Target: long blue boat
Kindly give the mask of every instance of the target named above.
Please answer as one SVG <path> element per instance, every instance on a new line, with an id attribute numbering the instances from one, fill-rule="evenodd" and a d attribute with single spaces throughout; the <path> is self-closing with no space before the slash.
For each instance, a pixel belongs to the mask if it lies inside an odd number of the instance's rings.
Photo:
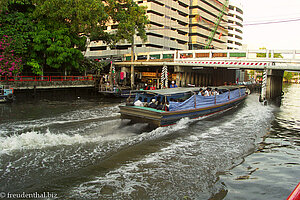
<path id="1" fill-rule="evenodd" d="M 139 100 L 143 102 L 143 106 L 136 106 L 132 103 L 128 103 L 125 105 L 120 106 L 121 118 L 131 119 L 134 122 L 145 122 L 153 125 L 157 127 L 173 125 L 179 120 L 187 117 L 191 119 L 212 115 L 235 107 L 243 101 L 247 96 L 246 88 L 242 86 L 222 86 L 217 88 L 218 94 L 207 96 L 199 95 L 199 88 L 174 88 L 158 90 L 146 90 L 136 95 L 135 101 Z M 152 99 L 153 99 L 161 105 L 160 109 L 153 108 L 146 106 L 151 103 Z"/>

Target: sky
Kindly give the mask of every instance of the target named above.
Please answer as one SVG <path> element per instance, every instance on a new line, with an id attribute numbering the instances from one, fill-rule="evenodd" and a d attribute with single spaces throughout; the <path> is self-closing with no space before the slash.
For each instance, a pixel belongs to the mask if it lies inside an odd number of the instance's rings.
<path id="1" fill-rule="evenodd" d="M 243 6 L 244 16 L 243 14 L 244 22 L 244 26 L 243 43 L 248 45 L 248 49 L 258 49 L 262 47 L 269 49 L 283 50 L 287 49 L 292 50 L 300 50 L 300 0 L 241 0 Z M 298 21 L 282 23 L 267 24 L 257 25 L 246 25 L 249 24 L 256 24 L 262 22 L 270 22 L 279 21 L 292 20 L 295 19 L 299 19 Z"/>

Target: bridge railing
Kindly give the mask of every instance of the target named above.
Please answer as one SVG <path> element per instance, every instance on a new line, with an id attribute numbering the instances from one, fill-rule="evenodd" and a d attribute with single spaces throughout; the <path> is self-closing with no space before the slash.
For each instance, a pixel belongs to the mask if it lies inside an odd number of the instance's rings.
<path id="1" fill-rule="evenodd" d="M 274 50 L 262 49 L 260 50 L 187 50 L 167 51 L 147 52 L 139 53 L 135 54 L 134 59 L 136 61 L 164 61 L 166 58 L 172 61 L 193 60 L 238 60 L 242 59 L 253 60 L 263 60 L 269 62 L 276 61 L 289 62 L 293 61 L 300 62 L 300 50 Z M 124 54 L 124 61 L 131 61 L 131 54 Z"/>
<path id="2" fill-rule="evenodd" d="M 4 76 L 0 76 L 0 82 L 38 82 L 43 81 L 47 82 L 60 81 L 83 81 L 94 80 L 94 78 L 91 74 L 90 76 L 10 76 L 12 77 Z"/>

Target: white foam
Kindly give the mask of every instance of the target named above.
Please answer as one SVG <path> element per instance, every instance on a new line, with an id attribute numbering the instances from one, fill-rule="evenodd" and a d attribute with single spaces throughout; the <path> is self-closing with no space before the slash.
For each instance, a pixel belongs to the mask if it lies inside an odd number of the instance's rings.
<path id="1" fill-rule="evenodd" d="M 8 153 L 15 150 L 26 149 L 38 149 L 47 147 L 51 146 L 66 145 L 72 145 L 76 143 L 78 143 L 87 142 L 87 138 L 84 137 L 78 134 L 73 135 L 71 136 L 64 134 L 53 134 L 47 130 L 46 133 L 40 133 L 33 131 L 29 132 L 19 135 L 13 135 L 9 137 L 0 137 L 0 153 Z"/>
<path id="2" fill-rule="evenodd" d="M 96 108 L 85 110 L 78 110 L 63 114 L 62 115 L 51 118 L 46 118 L 35 120 L 26 121 L 22 121 L 11 123 L 12 122 L 1 124 L 0 129 L 0 133 L 2 136 L 13 133 L 19 133 L 27 130 L 50 126 L 58 124 L 64 124 L 84 121 L 96 119 L 100 119 L 114 117 L 121 115 L 118 112 L 118 105 L 113 107 Z"/>

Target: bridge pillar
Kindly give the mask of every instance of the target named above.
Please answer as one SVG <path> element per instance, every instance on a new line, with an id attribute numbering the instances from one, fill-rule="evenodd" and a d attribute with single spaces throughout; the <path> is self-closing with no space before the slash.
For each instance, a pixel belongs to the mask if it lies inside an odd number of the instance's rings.
<path id="1" fill-rule="evenodd" d="M 182 85 L 183 87 L 186 86 L 186 80 L 187 74 L 188 73 L 184 72 L 182 78 Z"/>
<path id="2" fill-rule="evenodd" d="M 195 85 L 198 86 L 199 86 L 198 82 L 199 74 L 197 73 L 195 73 Z"/>
<path id="3" fill-rule="evenodd" d="M 284 70 L 277 70 L 265 69 L 264 73 L 264 77 L 261 94 L 261 101 L 268 100 L 272 100 L 276 98 L 281 96 L 282 92 L 282 87 Z"/>
<path id="4" fill-rule="evenodd" d="M 193 73 L 191 73 L 191 84 L 194 85 L 195 83 L 195 74 Z"/>
<path id="5" fill-rule="evenodd" d="M 283 80 L 284 70 L 268 70 L 267 73 L 267 82 L 266 95 L 266 99 L 269 100 L 274 99 L 281 96 L 282 92 L 282 86 Z"/>
<path id="6" fill-rule="evenodd" d="M 191 84 L 192 73 L 190 72 L 188 72 L 187 75 L 187 81 L 186 85 L 189 84 Z"/>
<path id="7" fill-rule="evenodd" d="M 181 76 L 182 78 L 182 73 L 181 72 L 177 72 L 176 75 L 176 85 L 177 83 L 178 87 L 181 87 L 181 78 L 182 80 Z"/>

